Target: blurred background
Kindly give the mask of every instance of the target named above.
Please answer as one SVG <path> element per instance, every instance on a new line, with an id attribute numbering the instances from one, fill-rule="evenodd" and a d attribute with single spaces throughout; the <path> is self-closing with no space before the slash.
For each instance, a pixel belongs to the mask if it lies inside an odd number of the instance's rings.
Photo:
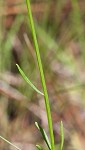
<path id="1" fill-rule="evenodd" d="M 64 144 L 64 150 L 85 150 L 85 0 L 31 0 L 31 5 L 39 46 L 44 70 L 49 97 L 51 108 L 53 123 L 54 132 L 55 138 L 56 150 L 59 150 L 60 138 L 60 122 L 62 119 L 64 126 L 65 141 Z M 46 131 L 49 137 L 49 134 L 45 109 L 44 100 L 42 96 L 38 94 L 24 81 L 19 72 L 16 66 L 16 63 L 19 64 L 22 69 L 36 87 L 42 92 L 42 89 L 39 72 L 34 47 L 32 35 L 30 27 L 29 19 L 27 15 L 27 9 L 25 0 L 0 0 L 0 135 L 7 139 L 18 146 L 23 150 L 35 150 L 36 146 L 35 145 L 40 143 L 42 145 L 47 149 L 41 135 L 34 125 L 35 121 L 39 122 Z M 0 139 L 0 150 L 13 150 L 15 149 Z"/>

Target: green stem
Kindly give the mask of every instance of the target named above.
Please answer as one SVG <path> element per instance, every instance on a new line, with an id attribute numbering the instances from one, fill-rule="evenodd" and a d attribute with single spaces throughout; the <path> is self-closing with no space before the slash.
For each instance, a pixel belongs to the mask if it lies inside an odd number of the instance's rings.
<path id="1" fill-rule="evenodd" d="M 22 150 L 21 149 L 12 143 L 10 142 L 6 139 L 1 136 L 0 137 L 0 138 L 9 144 L 14 147 L 18 150 Z"/>
<path id="2" fill-rule="evenodd" d="M 50 107 L 48 96 L 46 85 L 44 74 L 42 64 L 40 55 L 39 48 L 36 35 L 34 24 L 31 10 L 30 1 L 28 0 L 26 0 L 28 12 L 30 22 L 32 31 L 33 37 L 35 48 L 37 60 L 40 73 L 41 80 L 44 93 L 44 96 L 46 108 L 47 115 L 49 128 L 50 135 L 51 145 L 51 150 L 52 150 L 56 149 L 54 147 L 54 139 L 53 130 L 52 121 Z"/>

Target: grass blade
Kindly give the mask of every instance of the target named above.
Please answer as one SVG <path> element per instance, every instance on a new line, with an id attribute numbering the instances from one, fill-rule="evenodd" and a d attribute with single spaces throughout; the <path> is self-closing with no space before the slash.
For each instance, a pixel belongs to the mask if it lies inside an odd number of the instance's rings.
<path id="1" fill-rule="evenodd" d="M 36 145 L 37 149 L 40 150 L 44 150 L 40 145 Z"/>
<path id="2" fill-rule="evenodd" d="M 42 95 L 45 95 L 37 89 L 28 78 L 19 66 L 17 63 L 16 65 L 20 73 L 26 82 L 38 93 Z"/>
<path id="3" fill-rule="evenodd" d="M 62 121 L 61 120 L 60 127 L 60 131 L 61 139 L 60 150 L 63 150 L 64 138 L 64 130 Z"/>
<path id="4" fill-rule="evenodd" d="M 36 122 L 35 123 L 36 127 L 38 128 L 41 133 L 43 138 L 47 145 L 49 149 L 50 150 L 51 150 L 51 146 L 47 135 L 44 129 Z"/>
<path id="5" fill-rule="evenodd" d="M 1 136 L 0 137 L 0 138 L 9 144 L 17 149 L 17 150 L 21 150 L 21 149 L 17 147 L 17 146 L 10 142 L 6 139 Z"/>

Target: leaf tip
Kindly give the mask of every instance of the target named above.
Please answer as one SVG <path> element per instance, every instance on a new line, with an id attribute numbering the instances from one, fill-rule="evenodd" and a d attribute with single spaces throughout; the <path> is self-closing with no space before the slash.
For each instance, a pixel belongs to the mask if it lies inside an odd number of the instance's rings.
<path id="1" fill-rule="evenodd" d="M 16 65 L 19 70 L 19 65 L 17 63 Z"/>
<path id="2" fill-rule="evenodd" d="M 35 122 L 35 126 L 39 129 L 39 127 L 38 122 Z"/>

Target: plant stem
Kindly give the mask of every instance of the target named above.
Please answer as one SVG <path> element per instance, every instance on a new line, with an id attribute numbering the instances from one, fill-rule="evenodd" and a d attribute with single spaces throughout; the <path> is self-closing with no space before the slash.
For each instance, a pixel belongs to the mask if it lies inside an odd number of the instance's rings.
<path id="1" fill-rule="evenodd" d="M 56 149 L 54 147 L 54 137 L 53 132 L 52 119 L 51 114 L 49 101 L 48 96 L 46 85 L 44 74 L 42 64 L 40 55 L 39 48 L 38 44 L 35 30 L 34 23 L 31 10 L 30 1 L 28 0 L 26 0 L 28 12 L 30 22 L 32 31 L 33 38 L 35 47 L 36 55 L 39 69 L 40 73 L 41 80 L 44 93 L 44 96 L 46 109 L 48 121 L 49 130 L 50 134 L 51 148 L 51 150 L 52 150 Z"/>
<path id="2" fill-rule="evenodd" d="M 1 136 L 0 137 L 0 138 L 9 144 L 14 147 L 18 150 L 22 150 L 21 149 L 12 143 L 10 142 L 6 139 Z"/>

